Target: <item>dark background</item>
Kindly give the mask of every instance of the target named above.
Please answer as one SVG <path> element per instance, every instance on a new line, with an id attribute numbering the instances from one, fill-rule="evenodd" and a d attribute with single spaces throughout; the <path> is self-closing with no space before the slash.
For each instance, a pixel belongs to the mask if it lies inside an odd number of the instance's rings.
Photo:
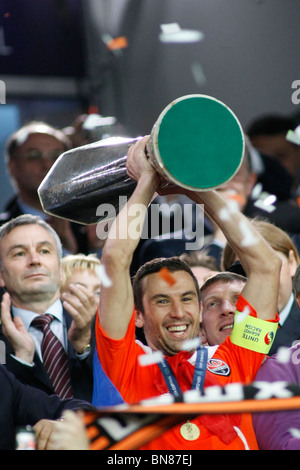
<path id="1" fill-rule="evenodd" d="M 300 79 L 299 61 L 300 39 L 300 0 L 13 0 L 0 0 L 0 77 L 6 88 L 6 104 L 0 105 L 0 209 L 12 190 L 4 171 L 3 148 L 7 136 L 18 126 L 32 119 L 43 119 L 58 127 L 68 126 L 77 115 L 88 110 L 90 106 L 96 106 L 101 115 L 115 116 L 130 138 L 149 133 L 156 119 L 165 106 L 174 99 L 185 94 L 198 93 L 214 96 L 228 105 L 236 114 L 244 127 L 254 118 L 265 113 L 273 112 L 291 115 L 299 114 L 300 106 L 292 102 L 293 82 Z M 162 24 L 177 23 L 183 29 L 202 31 L 204 36 L 202 41 L 194 43 L 162 43 L 159 38 Z M 125 36 L 129 45 L 125 49 L 110 51 L 107 46 L 107 39 Z"/>

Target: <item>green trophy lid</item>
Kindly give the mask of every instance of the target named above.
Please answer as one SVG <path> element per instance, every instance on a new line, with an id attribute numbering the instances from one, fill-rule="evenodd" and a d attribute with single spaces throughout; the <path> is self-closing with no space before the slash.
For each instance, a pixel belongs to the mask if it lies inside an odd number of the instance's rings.
<path id="1" fill-rule="evenodd" d="M 153 146 L 156 160 L 168 180 L 190 189 L 197 190 L 207 190 L 216 188 L 230 180 L 238 170 L 242 161 L 244 150 L 244 138 L 241 126 L 236 116 L 226 105 L 214 98 L 204 95 L 186 95 L 174 101 L 162 112 L 153 128 Z"/>

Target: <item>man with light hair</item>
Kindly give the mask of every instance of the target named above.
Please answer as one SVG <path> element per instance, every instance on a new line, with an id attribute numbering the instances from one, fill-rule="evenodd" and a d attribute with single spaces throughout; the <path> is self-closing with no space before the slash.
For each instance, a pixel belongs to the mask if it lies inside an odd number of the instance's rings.
<path id="1" fill-rule="evenodd" d="M 91 325 L 97 306 L 97 301 L 82 284 L 74 286 L 60 298 L 61 263 L 62 249 L 60 239 L 52 227 L 39 217 L 27 214 L 19 216 L 0 227 L 0 285 L 6 290 L 2 298 L 0 339 L 6 343 L 6 367 L 20 380 L 43 390 L 49 394 L 57 393 L 61 398 L 74 397 L 91 401 L 93 380 L 92 375 Z M 67 381 L 64 390 L 60 389 L 61 383 L 56 387 L 56 377 L 62 366 L 58 367 L 52 379 L 43 350 L 44 336 L 40 326 L 34 321 L 40 317 L 49 318 L 53 341 L 59 346 Z"/>

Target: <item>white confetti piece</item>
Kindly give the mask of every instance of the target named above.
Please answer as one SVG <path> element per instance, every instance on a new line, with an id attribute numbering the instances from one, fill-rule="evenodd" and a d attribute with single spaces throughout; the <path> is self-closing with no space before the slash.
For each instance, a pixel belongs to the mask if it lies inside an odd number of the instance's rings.
<path id="1" fill-rule="evenodd" d="M 162 33 L 158 36 L 160 41 L 166 43 L 191 43 L 198 42 L 202 40 L 204 36 L 202 32 L 195 30 L 191 30 L 181 29 L 178 23 L 171 23 L 167 24 L 162 24 L 161 29 Z"/>
<path id="2" fill-rule="evenodd" d="M 116 124 L 116 118 L 112 116 L 104 117 L 98 114 L 92 113 L 93 114 L 89 114 L 83 124 L 83 129 L 88 130 L 93 130 L 95 127 L 100 126 L 107 126 Z M 109 143 L 109 141 L 106 142 Z"/>
<path id="3" fill-rule="evenodd" d="M 201 346 L 201 342 L 200 337 L 198 337 L 191 339 L 187 340 L 182 343 L 181 348 L 183 350 L 188 351 L 196 349 L 200 346 Z"/>
<path id="4" fill-rule="evenodd" d="M 222 208 L 219 213 L 219 217 L 224 221 L 230 220 L 232 214 L 236 213 L 240 211 L 238 202 L 235 198 L 237 194 L 236 191 L 229 191 L 226 197 L 227 198 L 227 208 Z"/>
<path id="5" fill-rule="evenodd" d="M 234 318 L 235 323 L 240 323 L 250 314 L 250 310 L 248 306 L 246 306 L 243 310 L 242 312 L 237 312 L 235 315 L 235 320 Z"/>
<path id="6" fill-rule="evenodd" d="M 256 199 L 259 198 L 259 197 L 262 192 L 262 185 L 261 183 L 257 183 L 254 187 L 251 194 L 252 199 Z"/>
<path id="7" fill-rule="evenodd" d="M 237 201 L 233 199 L 229 199 L 227 203 L 230 211 L 230 213 L 234 214 L 233 213 L 239 212 L 239 205 Z"/>
<path id="8" fill-rule="evenodd" d="M 291 356 L 291 352 L 290 348 L 286 347 L 280 347 L 277 352 L 276 357 L 277 362 L 282 363 L 284 364 L 289 362 Z"/>
<path id="9" fill-rule="evenodd" d="M 146 366 L 159 363 L 160 362 L 162 362 L 163 356 L 163 355 L 160 351 L 156 351 L 151 354 L 142 354 L 138 356 L 138 360 L 140 365 L 142 366 Z"/>
<path id="10" fill-rule="evenodd" d="M 264 204 L 268 206 L 273 204 L 275 203 L 277 199 L 276 195 L 271 194 L 264 199 Z"/>
<path id="11" fill-rule="evenodd" d="M 291 435 L 295 438 L 300 439 L 300 430 L 296 428 L 290 428 L 289 431 Z"/>
<path id="12" fill-rule="evenodd" d="M 255 206 L 267 212 L 272 213 L 276 208 L 275 206 L 271 205 L 267 205 L 265 204 L 263 199 L 258 199 L 258 200 L 254 202 L 254 206 Z"/>
<path id="13" fill-rule="evenodd" d="M 241 240 L 241 245 L 245 247 L 250 246 L 252 246 L 258 243 L 259 241 L 258 237 L 250 230 L 248 225 L 245 221 L 241 221 L 239 225 L 240 230 L 241 230 L 244 237 L 242 241 Z"/>
<path id="14" fill-rule="evenodd" d="M 294 130 L 290 130 L 287 132 L 286 139 L 287 140 L 297 145 L 300 145 L 300 125 L 293 131 Z"/>
<path id="15" fill-rule="evenodd" d="M 100 266 L 96 266 L 96 272 L 101 282 L 101 286 L 106 287 L 110 287 L 112 286 L 112 282 L 108 275 L 107 275 L 105 267 L 102 263 Z"/>
<path id="16" fill-rule="evenodd" d="M 222 208 L 219 213 L 219 216 L 222 221 L 226 221 L 230 220 L 231 216 L 230 215 L 230 211 L 228 209 L 224 208 Z"/>
<path id="17" fill-rule="evenodd" d="M 195 63 L 197 62 L 193 63 L 192 62 L 191 69 L 192 75 L 197 85 L 202 86 L 202 85 L 206 84 L 207 80 L 204 73 L 203 69 L 200 63 Z"/>

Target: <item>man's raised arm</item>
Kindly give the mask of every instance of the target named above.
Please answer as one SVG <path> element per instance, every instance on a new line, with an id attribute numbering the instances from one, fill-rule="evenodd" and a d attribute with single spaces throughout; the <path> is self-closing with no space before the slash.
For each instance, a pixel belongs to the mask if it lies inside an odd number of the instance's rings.
<path id="1" fill-rule="evenodd" d="M 160 180 L 155 170 L 149 163 L 145 155 L 145 148 L 148 138 L 142 138 L 129 149 L 127 159 L 127 171 L 130 176 L 137 181 L 137 185 L 131 197 L 121 210 L 111 226 L 108 237 L 104 245 L 101 261 L 111 282 L 111 287 L 101 287 L 99 314 L 100 324 L 108 336 L 114 339 L 120 339 L 124 337 L 132 314 L 134 305 L 130 275 L 130 267 L 134 251 L 139 243 L 148 206 L 156 192 Z"/>
<path id="2" fill-rule="evenodd" d="M 277 254 L 260 234 L 256 230 L 245 216 L 238 210 L 234 210 L 231 204 L 221 196 L 219 192 L 215 191 L 209 191 L 205 192 L 184 192 L 198 204 L 204 204 L 205 211 L 217 224 L 221 228 L 227 240 L 239 258 L 242 265 L 246 273 L 248 280 L 242 292 L 243 295 L 256 311 L 259 318 L 264 319 L 271 319 L 276 317 L 281 261 Z"/>
<path id="3" fill-rule="evenodd" d="M 147 208 L 159 186 L 160 180 L 156 172 L 147 161 L 145 150 L 149 138 L 147 135 L 131 147 L 128 152 L 127 169 L 129 176 L 137 181 L 137 186 L 131 198 L 121 211 L 111 227 L 110 234 L 105 244 L 102 257 L 102 261 L 112 282 L 112 287 L 102 290 L 100 302 L 100 323 L 108 335 L 117 339 L 124 337 L 133 311 L 133 297 L 129 271 L 133 253 L 139 242 L 140 236 L 133 238 L 130 228 L 132 222 L 136 219 L 138 207 L 144 208 L 144 216 L 140 220 L 142 231 L 142 222 L 145 217 Z M 247 275 L 248 280 L 242 292 L 243 295 L 256 311 L 259 318 L 264 319 L 272 319 L 276 316 L 281 261 L 276 253 L 241 212 L 233 209 L 229 202 L 222 197 L 219 192 L 213 190 L 204 192 L 192 191 L 174 187 L 168 188 L 164 192 L 176 192 L 185 194 L 196 203 L 203 204 L 206 212 L 216 223 L 222 231 L 239 258 Z"/>

